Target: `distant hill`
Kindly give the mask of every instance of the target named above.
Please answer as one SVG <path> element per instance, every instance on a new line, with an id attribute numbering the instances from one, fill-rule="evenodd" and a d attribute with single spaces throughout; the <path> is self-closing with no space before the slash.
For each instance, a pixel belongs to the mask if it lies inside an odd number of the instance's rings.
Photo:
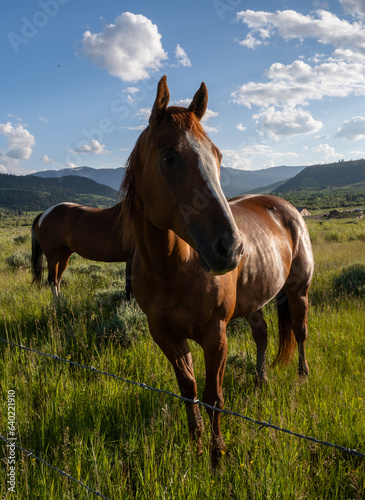
<path id="1" fill-rule="evenodd" d="M 70 176 L 59 178 L 45 178 L 34 176 L 17 176 L 4 174 L 0 174 L 0 208 L 29 210 L 30 211 L 43 210 L 55 204 L 65 201 L 76 202 L 94 206 L 102 205 L 105 206 L 111 206 L 116 202 L 117 196 L 117 192 L 113 189 L 107 186 L 96 183 L 95 181 L 77 176 Z"/>
<path id="2" fill-rule="evenodd" d="M 280 182 L 283 182 L 299 173 L 304 167 L 292 167 L 280 166 L 254 171 L 249 171 L 236 169 L 225 167 L 221 167 L 221 182 L 222 188 L 226 196 L 230 198 L 253 190 L 265 186 Z M 122 167 L 114 169 L 96 169 L 84 166 L 85 167 L 68 168 L 56 171 L 54 170 L 49 170 L 38 172 L 30 175 L 34 177 L 55 178 L 59 178 L 70 175 L 70 174 L 88 178 L 117 190 L 119 189 L 122 180 L 126 169 Z"/>
<path id="3" fill-rule="evenodd" d="M 283 181 L 276 182 L 267 186 L 261 186 L 258 188 L 257 188 L 250 190 L 249 194 L 269 194 L 271 193 L 286 182 L 287 179 Z"/>
<path id="4" fill-rule="evenodd" d="M 274 189 L 273 192 L 278 193 L 286 193 L 289 191 L 298 191 L 307 190 L 320 191 L 328 189 L 341 188 L 346 187 L 356 189 L 355 185 L 362 190 L 362 184 L 365 180 L 365 159 L 321 165 L 308 166 L 294 177 Z"/>
<path id="5" fill-rule="evenodd" d="M 47 170 L 34 173 L 30 176 L 48 178 L 59 178 L 72 175 L 90 179 L 102 185 L 108 186 L 117 191 L 118 191 L 122 180 L 124 176 L 125 169 L 124 167 L 114 168 L 97 169 L 85 166 L 80 166 L 82 167 L 66 168 L 59 170 Z"/>
<path id="6" fill-rule="evenodd" d="M 234 169 L 227 167 L 221 167 L 221 182 L 222 188 L 226 196 L 229 198 L 246 193 L 250 193 L 254 190 L 280 182 L 283 182 L 296 175 L 306 167 L 296 167 L 280 166 L 255 171 Z"/>

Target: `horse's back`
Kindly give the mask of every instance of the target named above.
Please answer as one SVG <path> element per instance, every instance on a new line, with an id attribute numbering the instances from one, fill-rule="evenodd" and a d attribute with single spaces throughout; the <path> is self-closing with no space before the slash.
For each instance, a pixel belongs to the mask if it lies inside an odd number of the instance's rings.
<path id="1" fill-rule="evenodd" d="M 82 207 L 81 205 L 74 203 L 67 202 L 63 202 L 50 207 L 46 210 L 39 216 L 38 223 L 38 228 L 40 229 L 42 225 L 45 220 L 51 217 L 52 223 L 59 218 L 61 219 L 68 214 L 70 210 L 80 207 Z"/>
<path id="2" fill-rule="evenodd" d="M 237 302 L 235 316 L 246 315 L 260 308 L 279 293 L 294 275 L 299 279 L 303 288 L 309 286 L 313 272 L 313 257 L 308 229 L 301 215 L 290 203 L 280 198 L 269 195 L 244 195 L 233 199 L 229 203 L 236 222 L 244 237 L 244 253 L 238 270 L 237 289 Z"/>
<path id="3" fill-rule="evenodd" d="M 134 239 L 124 234 L 120 216 L 120 204 L 107 208 L 90 207 L 74 203 L 64 202 L 49 208 L 39 217 L 36 229 L 37 235 L 47 255 L 57 252 L 62 248 L 66 248 L 90 260 L 113 262 L 125 261 L 134 254 Z"/>
<path id="4" fill-rule="evenodd" d="M 258 230 L 261 235 L 265 234 L 275 239 L 276 238 L 291 240 L 293 245 L 293 259 L 301 246 L 303 243 L 307 248 L 308 254 L 312 253 L 309 234 L 307 226 L 303 218 L 295 207 L 287 201 L 275 196 L 269 195 L 253 195 L 250 194 L 237 197 L 229 201 L 229 204 L 237 224 L 241 231 L 245 234 Z"/>

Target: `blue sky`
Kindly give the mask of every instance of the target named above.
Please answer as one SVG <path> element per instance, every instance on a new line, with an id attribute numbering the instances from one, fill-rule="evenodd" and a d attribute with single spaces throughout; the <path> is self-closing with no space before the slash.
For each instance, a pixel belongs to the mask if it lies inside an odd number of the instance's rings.
<path id="1" fill-rule="evenodd" d="M 172 103 L 187 104 L 203 80 L 208 85 L 209 103 L 204 125 L 209 135 L 222 152 L 224 166 L 252 170 L 282 165 L 306 165 L 365 157 L 365 0 L 262 1 L 256 0 L 141 0 L 106 1 L 56 0 L 15 0 L 3 6 L 0 21 L 0 55 L 1 67 L 0 92 L 0 172 L 18 174 L 86 165 L 96 168 L 115 168 L 123 165 L 147 121 L 155 97 L 157 82 L 163 74 L 167 75 Z"/>

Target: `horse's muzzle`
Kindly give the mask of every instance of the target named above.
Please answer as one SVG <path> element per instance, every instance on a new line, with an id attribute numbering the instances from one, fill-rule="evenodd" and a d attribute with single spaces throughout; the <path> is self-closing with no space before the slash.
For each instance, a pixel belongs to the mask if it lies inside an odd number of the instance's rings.
<path id="1" fill-rule="evenodd" d="M 203 248 L 198 246 L 197 252 L 204 271 L 212 275 L 221 275 L 233 270 L 238 266 L 244 252 L 242 238 L 226 234 L 218 237 L 213 244 L 213 245 L 208 248 Z"/>

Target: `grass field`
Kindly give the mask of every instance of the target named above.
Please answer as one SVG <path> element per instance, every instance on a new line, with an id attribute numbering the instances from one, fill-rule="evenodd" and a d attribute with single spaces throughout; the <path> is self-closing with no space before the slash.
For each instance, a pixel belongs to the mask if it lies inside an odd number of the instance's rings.
<path id="1" fill-rule="evenodd" d="M 363 499 L 365 495 L 365 459 L 249 423 L 234 416 L 223 416 L 221 424 L 228 450 L 217 473 L 210 470 L 208 420 L 203 413 L 206 428 L 203 457 L 197 458 L 188 437 L 185 409 L 181 401 L 30 352 L 23 351 L 0 342 L 0 383 L 2 398 L 0 405 L 0 435 L 8 437 L 8 394 L 15 394 L 17 444 L 110 499 L 296 499 Z M 360 286 L 349 287 L 349 267 L 356 263 L 365 265 L 365 219 L 356 221 L 308 221 L 313 242 L 316 265 L 312 288 L 307 355 L 311 371 L 308 383 L 299 382 L 296 373 L 296 359 L 286 369 L 274 368 L 269 371 L 269 385 L 261 390 L 254 386 L 255 347 L 247 324 L 239 319 L 229 326 L 228 360 L 224 383 L 226 409 L 297 432 L 365 453 L 365 287 L 361 288 L 361 269 L 359 265 Z M 29 265 L 31 216 L 1 224 L 0 233 L 0 335 L 8 340 L 132 380 L 179 393 L 172 367 L 149 336 L 145 317 L 136 304 L 124 303 L 124 265 L 93 263 L 73 256 L 61 287 L 62 299 L 58 307 L 53 306 L 50 288 L 32 286 Z M 96 496 L 23 452 L 16 450 L 15 494 L 8 491 L 9 449 L 0 441 L 0 456 L 3 481 L 0 485 L 1 499 L 90 499 Z M 273 303 L 265 308 L 269 328 L 268 358 L 273 361 L 277 346 L 277 318 Z M 192 345 L 196 376 L 201 396 L 204 380 L 204 364 L 200 347 Z"/>

